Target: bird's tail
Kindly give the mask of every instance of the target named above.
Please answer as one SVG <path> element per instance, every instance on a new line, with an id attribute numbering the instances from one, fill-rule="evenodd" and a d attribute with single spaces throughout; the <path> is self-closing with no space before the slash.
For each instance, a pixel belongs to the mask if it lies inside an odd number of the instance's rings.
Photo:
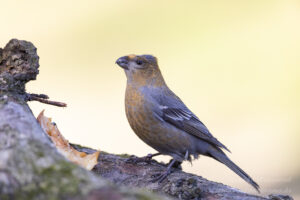
<path id="1" fill-rule="evenodd" d="M 215 159 L 224 164 L 228 167 L 238 175 L 251 185 L 259 192 L 259 185 L 244 171 L 229 159 L 221 150 L 216 150 L 218 151 L 211 152 L 210 155 Z"/>

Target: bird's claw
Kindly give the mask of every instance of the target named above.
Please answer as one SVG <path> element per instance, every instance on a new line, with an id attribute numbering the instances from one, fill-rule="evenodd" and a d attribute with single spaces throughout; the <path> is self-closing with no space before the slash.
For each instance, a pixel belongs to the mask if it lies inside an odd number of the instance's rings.
<path id="1" fill-rule="evenodd" d="M 158 183 L 161 183 L 168 175 L 172 173 L 174 168 L 172 167 L 175 165 L 177 165 L 178 168 L 178 164 L 180 167 L 181 162 L 174 159 L 172 159 L 169 163 L 166 171 L 158 176 L 158 177 L 153 179 L 152 182 L 157 182 L 158 180 Z"/>
<path id="2" fill-rule="evenodd" d="M 166 170 L 166 171 L 160 174 L 153 175 L 155 176 L 158 175 L 158 177 L 152 179 L 151 182 L 156 183 L 154 182 L 162 183 L 167 177 L 169 175 L 174 171 L 171 170 Z"/>

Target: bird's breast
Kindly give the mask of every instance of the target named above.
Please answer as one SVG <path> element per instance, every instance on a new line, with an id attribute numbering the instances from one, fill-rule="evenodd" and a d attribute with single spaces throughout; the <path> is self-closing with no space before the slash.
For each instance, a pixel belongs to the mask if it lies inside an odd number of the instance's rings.
<path id="1" fill-rule="evenodd" d="M 143 94 L 138 90 L 134 88 L 128 87 L 126 90 L 125 105 L 126 115 L 128 120 L 131 127 L 134 131 L 141 139 L 146 139 L 144 138 L 149 137 L 151 127 L 151 123 L 152 125 L 157 124 L 157 123 L 153 117 L 149 103 Z"/>
<path id="2" fill-rule="evenodd" d="M 146 143 L 156 149 L 160 148 L 164 144 L 168 143 L 168 135 L 164 129 L 163 123 L 157 118 L 156 118 L 153 110 L 157 105 L 147 96 L 143 90 L 132 87 L 127 87 L 126 92 L 125 105 L 126 109 L 126 115 L 129 123 L 136 135 Z"/>

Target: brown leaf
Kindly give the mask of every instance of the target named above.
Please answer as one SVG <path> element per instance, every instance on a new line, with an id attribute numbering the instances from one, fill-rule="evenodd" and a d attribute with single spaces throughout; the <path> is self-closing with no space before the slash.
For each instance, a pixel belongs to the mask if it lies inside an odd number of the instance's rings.
<path id="1" fill-rule="evenodd" d="M 44 115 L 44 110 L 38 115 L 37 119 L 42 128 L 48 135 L 51 139 L 60 153 L 64 155 L 66 158 L 75 163 L 89 170 L 90 170 L 97 164 L 97 160 L 100 153 L 100 151 L 98 151 L 92 154 L 87 154 L 83 152 L 80 152 L 73 148 L 60 132 L 55 124 L 51 122 L 53 120 L 52 119 L 45 116 Z"/>

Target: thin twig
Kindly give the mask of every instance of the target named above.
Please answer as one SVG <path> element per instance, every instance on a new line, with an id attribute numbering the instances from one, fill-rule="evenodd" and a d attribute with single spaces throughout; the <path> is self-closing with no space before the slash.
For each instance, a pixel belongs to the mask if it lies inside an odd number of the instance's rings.
<path id="1" fill-rule="evenodd" d="M 61 107 L 66 107 L 67 105 L 66 103 L 54 101 L 48 100 L 49 98 L 47 95 L 43 94 L 33 94 L 27 93 L 27 101 L 36 101 L 47 104 L 56 106 Z"/>
<path id="2" fill-rule="evenodd" d="M 49 96 L 45 94 L 39 94 L 32 93 L 28 94 L 32 97 L 33 96 L 38 97 L 36 98 L 49 99 Z"/>

